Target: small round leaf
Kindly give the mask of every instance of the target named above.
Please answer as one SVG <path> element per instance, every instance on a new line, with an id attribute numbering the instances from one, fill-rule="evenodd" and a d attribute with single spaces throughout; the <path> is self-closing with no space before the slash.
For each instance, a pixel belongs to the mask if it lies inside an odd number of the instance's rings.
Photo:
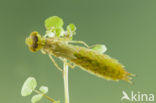
<path id="1" fill-rule="evenodd" d="M 46 29 L 49 29 L 53 27 L 58 28 L 62 27 L 64 23 L 62 19 L 60 17 L 56 16 L 54 16 L 47 18 L 45 21 L 45 25 Z"/>
<path id="2" fill-rule="evenodd" d="M 42 86 L 38 89 L 44 94 L 46 94 L 48 91 L 48 87 L 44 86 Z"/>
<path id="3" fill-rule="evenodd" d="M 96 45 L 92 48 L 92 49 L 99 53 L 103 53 L 107 51 L 107 49 L 105 45 L 102 45 L 98 44 Z"/>
<path id="4" fill-rule="evenodd" d="M 32 77 L 29 77 L 24 83 L 21 90 L 21 94 L 22 96 L 26 96 L 30 95 L 35 88 L 36 88 L 37 84 L 36 79 Z"/>
<path id="5" fill-rule="evenodd" d="M 41 94 L 36 94 L 38 95 L 34 95 L 31 100 L 32 103 L 36 103 L 42 99 L 43 95 Z"/>
<path id="6" fill-rule="evenodd" d="M 55 31 L 57 37 L 63 36 L 62 35 L 64 30 L 62 29 L 64 28 L 56 28 Z"/>
<path id="7" fill-rule="evenodd" d="M 67 27 L 67 31 L 74 32 L 76 31 L 76 26 L 73 24 L 69 24 Z"/>

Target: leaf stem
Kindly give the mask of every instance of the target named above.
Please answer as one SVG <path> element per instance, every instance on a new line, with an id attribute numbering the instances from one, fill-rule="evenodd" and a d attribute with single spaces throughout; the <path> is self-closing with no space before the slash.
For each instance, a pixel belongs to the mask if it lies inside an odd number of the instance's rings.
<path id="1" fill-rule="evenodd" d="M 43 96 L 49 100 L 49 101 L 54 102 L 55 102 L 55 100 L 46 95 L 37 90 L 34 90 L 35 93 L 39 94 L 43 94 Z"/>
<path id="2" fill-rule="evenodd" d="M 65 60 L 64 65 L 63 77 L 64 79 L 64 85 L 65 99 L 65 103 L 69 103 L 69 93 L 68 80 L 68 69 L 67 60 Z"/>

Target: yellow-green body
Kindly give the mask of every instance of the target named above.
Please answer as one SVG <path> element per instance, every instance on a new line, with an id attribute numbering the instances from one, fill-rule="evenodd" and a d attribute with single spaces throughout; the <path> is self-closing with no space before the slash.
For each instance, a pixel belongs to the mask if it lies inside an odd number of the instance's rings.
<path id="1" fill-rule="evenodd" d="M 43 38 L 37 39 L 41 41 L 38 41 L 37 43 L 38 45 L 44 53 L 56 56 L 57 57 L 64 58 L 70 61 L 80 67 L 84 70 L 91 73 L 96 75 L 97 76 L 107 79 L 114 80 L 125 80 L 129 82 L 130 82 L 130 78 L 129 76 L 133 74 L 128 73 L 124 68 L 122 64 L 120 64 L 117 60 L 110 57 L 108 55 L 99 53 L 91 49 L 78 46 L 68 44 L 68 41 L 59 38 L 53 37 L 49 37 L 47 38 Z M 36 35 L 35 33 L 33 34 L 33 33 L 30 35 Z M 30 49 L 32 52 L 31 48 Z M 40 37 L 39 35 L 38 37 Z M 30 46 L 29 44 L 28 46 Z M 33 50 L 35 50 L 34 48 Z"/>
<path id="2" fill-rule="evenodd" d="M 127 72 L 124 69 L 124 68 L 117 60 L 110 57 L 108 55 L 99 53 L 91 49 L 86 48 L 78 46 L 76 46 L 68 44 L 64 41 L 57 39 L 53 38 L 49 38 L 45 40 L 45 46 L 41 49 L 45 52 L 49 54 L 53 55 L 57 57 L 65 58 L 70 61 L 81 67 L 84 70 L 96 75 L 100 77 L 103 77 L 107 79 L 118 80 L 124 80 L 129 81 L 129 77 L 127 77 L 131 74 Z"/>

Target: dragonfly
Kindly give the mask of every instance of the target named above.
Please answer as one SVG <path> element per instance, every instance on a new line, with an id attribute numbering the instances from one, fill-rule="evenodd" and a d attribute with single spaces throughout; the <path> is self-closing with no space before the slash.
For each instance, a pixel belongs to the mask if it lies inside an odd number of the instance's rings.
<path id="1" fill-rule="evenodd" d="M 112 80 L 116 81 L 123 80 L 128 82 L 131 83 L 132 76 L 136 76 L 135 75 L 130 73 L 125 70 L 124 66 L 115 59 L 104 53 L 101 53 L 97 52 L 89 47 L 85 42 L 81 41 L 75 41 L 70 39 L 53 36 L 54 37 L 46 36 L 42 36 L 37 32 L 35 31 L 30 33 L 29 37 L 26 38 L 26 43 L 31 52 L 36 52 L 40 50 L 43 53 L 48 55 L 53 63 L 60 71 L 63 71 L 55 61 L 56 60 L 52 57 L 54 56 L 57 57 L 64 62 L 66 62 L 69 67 L 74 68 L 77 66 L 86 71 L 99 77 L 104 78 L 108 80 Z M 84 46 L 76 45 L 74 45 L 74 43 L 81 44 L 85 45 Z M 64 61 L 67 60 L 69 61 Z"/>

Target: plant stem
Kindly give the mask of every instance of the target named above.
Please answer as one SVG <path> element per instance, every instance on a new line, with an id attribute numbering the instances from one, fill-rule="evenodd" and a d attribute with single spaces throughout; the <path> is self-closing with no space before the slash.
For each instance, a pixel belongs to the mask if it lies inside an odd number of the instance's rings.
<path id="1" fill-rule="evenodd" d="M 64 66 L 63 76 L 64 80 L 64 85 L 65 99 L 65 103 L 69 103 L 69 93 L 68 80 L 68 66 L 66 62 L 68 61 L 66 60 L 65 59 Z"/>

